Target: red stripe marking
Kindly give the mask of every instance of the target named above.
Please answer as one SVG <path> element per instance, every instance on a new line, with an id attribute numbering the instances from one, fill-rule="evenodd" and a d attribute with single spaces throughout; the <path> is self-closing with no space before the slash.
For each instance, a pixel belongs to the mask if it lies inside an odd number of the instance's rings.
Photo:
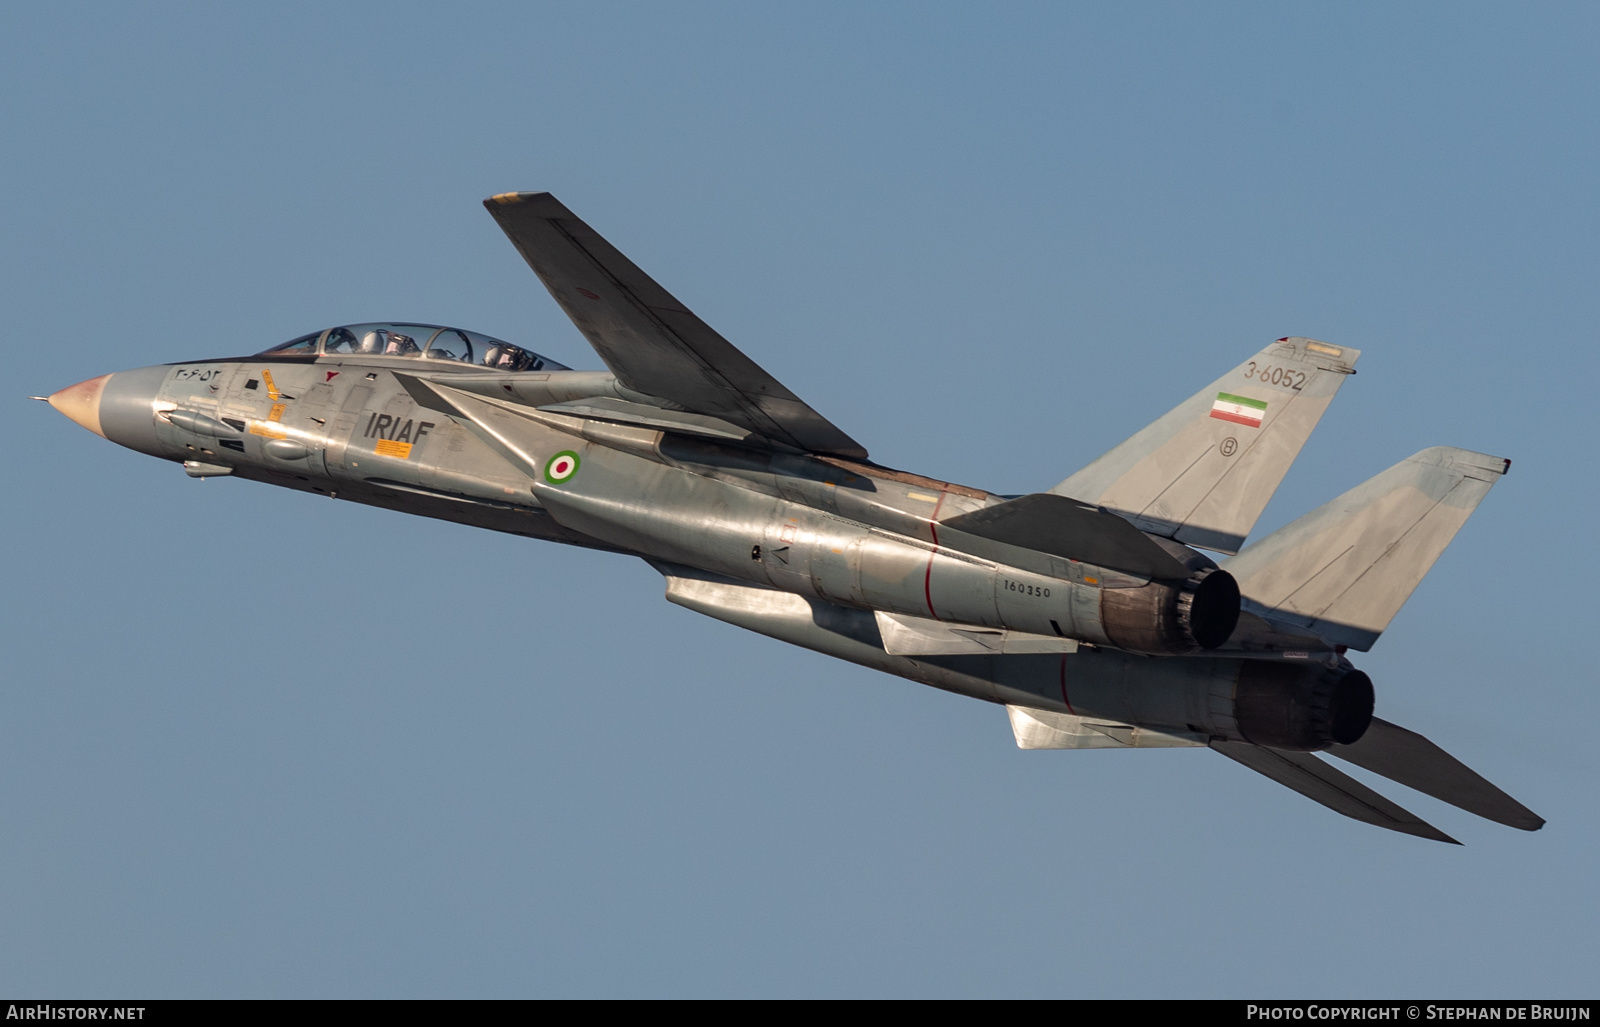
<path id="1" fill-rule="evenodd" d="M 943 487 L 930 518 L 930 533 L 935 548 L 930 554 L 925 572 L 925 580 L 924 584 L 925 600 L 930 616 L 935 620 L 940 620 L 934 609 L 931 597 L 931 574 L 934 558 L 938 549 L 937 524 L 937 517 L 947 492 Z"/>
<path id="2" fill-rule="evenodd" d="M 1067 658 L 1069 654 L 1063 653 L 1061 657 L 1060 670 L 1060 689 L 1063 702 L 1066 706 L 1070 714 L 1076 716 L 1075 712 L 1068 697 L 1066 682 L 1066 674 Z"/>
<path id="3" fill-rule="evenodd" d="M 1262 417 L 1253 418 L 1213 409 L 1209 417 L 1257 428 L 1261 427 Z"/>

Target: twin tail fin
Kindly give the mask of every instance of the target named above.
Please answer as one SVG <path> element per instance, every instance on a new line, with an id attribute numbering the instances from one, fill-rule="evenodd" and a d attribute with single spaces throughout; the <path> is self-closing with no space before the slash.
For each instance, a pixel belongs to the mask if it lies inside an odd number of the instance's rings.
<path id="1" fill-rule="evenodd" d="M 1435 447 L 1421 451 L 1254 544 L 1222 564 L 1237 580 L 1248 609 L 1293 627 L 1306 629 L 1330 642 L 1367 652 L 1494 484 L 1510 468 L 1508 459 L 1451 447 Z"/>
<path id="2" fill-rule="evenodd" d="M 1197 547 L 1229 554 L 1237 552 L 1345 379 L 1352 374 L 1360 351 L 1296 336 L 1275 342 L 1049 491 L 1119 513 L 1144 531 Z"/>

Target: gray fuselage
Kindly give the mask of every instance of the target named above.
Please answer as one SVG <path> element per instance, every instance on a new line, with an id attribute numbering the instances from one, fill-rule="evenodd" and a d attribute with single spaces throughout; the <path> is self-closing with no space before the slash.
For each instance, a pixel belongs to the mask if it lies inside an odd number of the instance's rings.
<path id="1" fill-rule="evenodd" d="M 952 531 L 939 522 L 1001 503 L 1006 497 L 865 463 L 567 412 L 575 401 L 628 399 L 609 373 L 562 370 L 494 376 L 478 368 L 410 357 L 351 355 L 281 359 L 271 355 L 162 365 L 107 376 L 97 401 L 98 430 L 113 442 L 186 465 L 193 476 L 223 474 L 524 536 L 643 556 L 675 582 L 687 575 L 747 587 L 719 608 L 704 598 L 683 604 L 806 647 L 982 699 L 1154 726 L 1196 737 L 1241 737 L 1234 697 L 1245 661 L 1201 653 L 1144 656 L 1128 618 L 1160 608 L 1175 586 Z M 1079 643 L 1035 655 L 889 655 L 881 641 L 879 612 Z M 752 612 L 749 594 L 771 601 L 773 591 L 808 604 L 812 615 L 797 622 L 792 611 Z M 1271 672 L 1312 679 L 1350 665 L 1330 661 Z M 1198 552 L 1161 540 L 1186 566 L 1199 571 L 1215 565 Z"/>

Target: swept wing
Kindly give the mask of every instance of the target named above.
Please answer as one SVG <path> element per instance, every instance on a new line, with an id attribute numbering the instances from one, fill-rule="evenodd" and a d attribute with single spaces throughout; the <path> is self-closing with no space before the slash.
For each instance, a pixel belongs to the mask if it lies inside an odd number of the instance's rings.
<path id="1" fill-rule="evenodd" d="M 550 293 L 625 388 L 681 406 L 685 410 L 727 421 L 786 445 L 806 451 L 860 459 L 867 457 L 866 449 L 806 404 L 708 325 L 549 193 L 499 193 L 484 204 Z"/>

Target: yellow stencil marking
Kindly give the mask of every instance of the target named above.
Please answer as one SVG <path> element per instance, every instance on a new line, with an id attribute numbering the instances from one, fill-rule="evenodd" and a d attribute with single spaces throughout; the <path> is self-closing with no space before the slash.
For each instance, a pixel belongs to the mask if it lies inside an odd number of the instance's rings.
<path id="1" fill-rule="evenodd" d="M 938 496 L 915 492 L 909 492 L 906 496 L 910 499 L 933 503 L 940 501 Z"/>
<path id="2" fill-rule="evenodd" d="M 252 424 L 248 429 L 250 433 L 269 439 L 282 439 L 287 438 L 286 433 L 273 428 L 262 422 L 257 422 Z"/>
<path id="3" fill-rule="evenodd" d="M 276 388 L 270 369 L 262 369 L 262 378 L 266 385 L 269 397 L 274 400 L 278 400 L 281 395 Z"/>
<path id="4" fill-rule="evenodd" d="M 408 460 L 412 447 L 412 443 L 380 439 L 375 442 L 375 453 L 379 455 L 392 456 Z"/>
<path id="5" fill-rule="evenodd" d="M 280 422 L 286 405 L 282 403 L 275 403 L 270 410 L 266 420 L 270 422 Z"/>

